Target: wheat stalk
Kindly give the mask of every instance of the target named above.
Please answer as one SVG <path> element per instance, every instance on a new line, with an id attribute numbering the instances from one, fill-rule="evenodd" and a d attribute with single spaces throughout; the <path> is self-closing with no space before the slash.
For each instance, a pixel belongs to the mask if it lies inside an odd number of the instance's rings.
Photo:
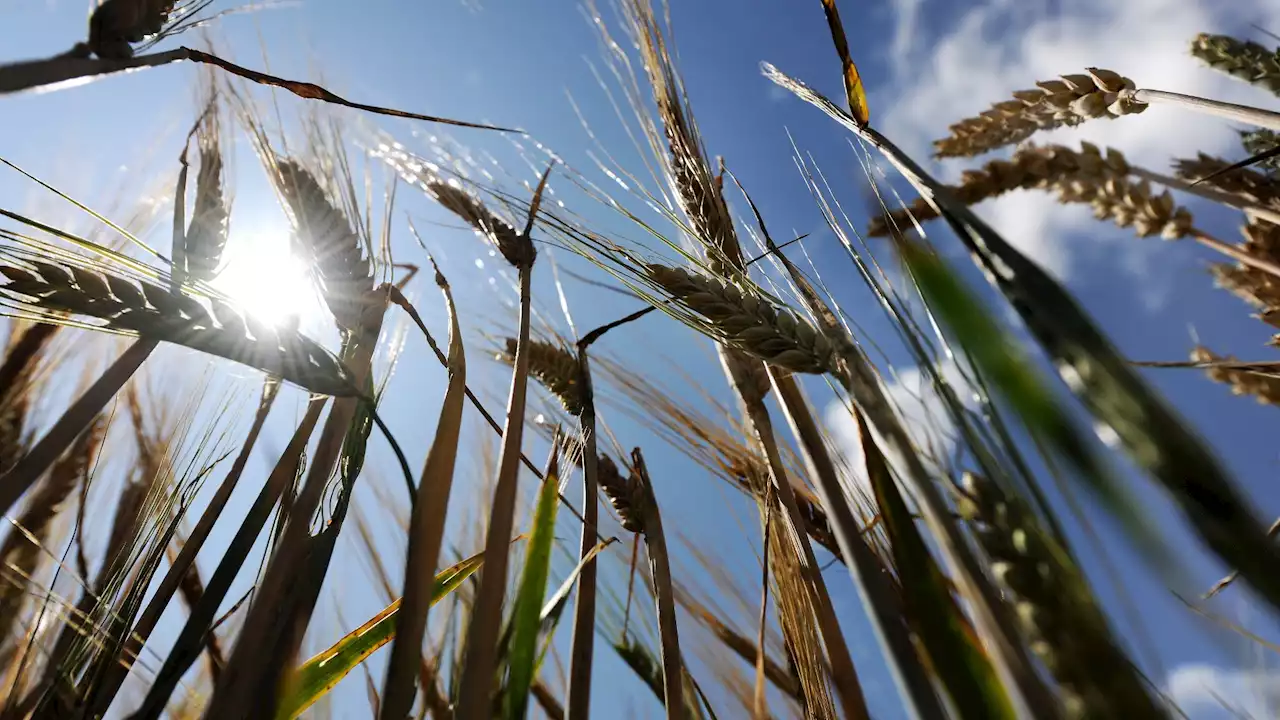
<path id="1" fill-rule="evenodd" d="M 528 345 L 529 355 L 529 372 L 551 392 L 571 415 L 580 416 L 583 410 L 583 400 L 579 385 L 580 364 L 576 355 L 571 351 L 550 342 L 531 340 Z M 497 358 L 508 364 L 514 364 L 517 342 L 516 338 L 506 338 L 504 351 L 498 353 Z"/>
<path id="2" fill-rule="evenodd" d="M 0 264 L 0 274 L 9 281 L 0 288 L 7 297 L 43 312 L 68 312 L 100 320 L 104 329 L 134 333 L 143 338 L 174 343 L 260 369 L 318 393 L 341 396 L 358 394 L 342 364 L 315 342 L 291 329 L 270 326 L 215 297 L 199 299 L 181 292 L 175 293 L 147 280 L 126 277 L 71 263 L 24 259 L 25 268 L 14 264 Z"/>
<path id="3" fill-rule="evenodd" d="M 289 210 L 299 244 L 305 252 L 311 267 L 320 281 L 323 296 L 338 325 L 346 331 L 355 331 L 362 327 L 364 314 L 369 307 L 378 305 L 371 297 L 374 287 L 369 260 L 364 257 L 361 240 L 346 215 L 336 204 L 314 174 L 299 163 L 288 159 L 277 159 L 275 163 L 279 190 Z"/>
<path id="4" fill-rule="evenodd" d="M 1059 79 L 1037 82 L 1037 89 L 1013 92 L 1014 99 L 998 103 L 976 117 L 966 119 L 950 126 L 950 136 L 934 142 L 937 157 L 958 157 L 978 155 L 1001 146 L 1018 143 L 1031 137 L 1036 131 L 1077 125 L 1089 119 L 1102 117 L 1113 118 L 1145 111 L 1147 104 L 1134 101 L 1126 92 L 1136 89 L 1133 81 L 1109 70 L 1090 68 L 1086 74 L 1063 75 Z"/>
<path id="5" fill-rule="evenodd" d="M 965 473 L 963 484 L 966 495 L 959 508 L 974 527 L 979 543 L 991 558 L 993 573 L 1011 594 L 1017 617 L 1031 641 L 1030 646 L 1060 683 L 1060 697 L 1068 717 L 1161 717 L 1165 715 L 1149 694 L 1147 687 L 1112 637 L 1104 616 L 1095 603 L 1081 575 L 1051 539 L 1040 528 L 1033 515 L 1017 500 L 1004 494 L 994 483 L 971 473 Z"/>
<path id="6" fill-rule="evenodd" d="M 1229 36 L 1200 33 L 1192 40 L 1190 53 L 1212 68 L 1280 95 L 1280 55 L 1255 42 L 1237 39 Z"/>

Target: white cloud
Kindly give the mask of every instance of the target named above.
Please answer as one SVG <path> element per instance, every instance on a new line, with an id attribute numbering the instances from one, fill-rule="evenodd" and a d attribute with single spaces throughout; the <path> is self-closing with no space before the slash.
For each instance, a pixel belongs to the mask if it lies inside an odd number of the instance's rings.
<path id="1" fill-rule="evenodd" d="M 931 24 L 919 22 L 933 10 L 944 16 L 953 12 L 940 0 L 922 0 L 931 4 L 922 10 L 920 0 L 895 0 L 896 22 L 890 56 L 895 60 L 894 77 L 882 88 L 872 88 L 872 109 L 880 108 L 878 124 L 910 152 L 921 157 L 929 155 L 932 140 L 944 136 L 948 125 L 1039 81 L 1097 65 L 1133 78 L 1139 86 L 1273 107 L 1275 97 L 1204 67 L 1187 53 L 1190 40 L 1199 32 L 1254 33 L 1248 23 L 1280 28 L 1280 6 L 1271 0 L 1132 0 L 1075 0 L 1069 3 L 988 0 Z M 1073 144 L 1085 140 L 1122 149 L 1131 162 L 1164 172 L 1171 157 L 1200 151 L 1238 155 L 1238 139 L 1229 123 L 1178 108 L 1153 106 L 1140 116 L 1087 122 L 1077 128 L 1040 134 L 1037 141 Z M 1047 198 L 1036 200 L 1026 193 L 984 205 L 981 212 L 1002 232 L 1058 277 L 1069 276 L 1082 242 L 1095 243 L 1102 237 L 1145 256 L 1158 251 L 1158 243 L 1138 241 L 1121 232 L 1092 232 L 1069 244 L 1065 237 L 1072 230 L 1095 224 L 1086 207 L 1058 208 Z M 951 160 L 939 166 L 943 177 L 955 179 L 964 165 Z M 1146 264 L 1125 262 L 1129 268 L 1140 271 Z"/>
<path id="2" fill-rule="evenodd" d="M 1219 718 L 1244 717 L 1260 718 L 1275 717 L 1280 710 L 1280 673 L 1263 669 L 1231 669 L 1202 664 L 1185 664 L 1173 669 L 1167 681 L 1167 693 L 1177 706 L 1192 720 L 1207 720 Z M 1223 701 L 1230 706 L 1223 707 Z"/>

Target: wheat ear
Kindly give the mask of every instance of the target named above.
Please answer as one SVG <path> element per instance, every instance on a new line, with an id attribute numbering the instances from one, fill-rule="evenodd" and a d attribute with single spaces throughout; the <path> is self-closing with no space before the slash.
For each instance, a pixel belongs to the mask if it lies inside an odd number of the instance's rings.
<path id="1" fill-rule="evenodd" d="M 1189 355 L 1192 362 L 1210 364 L 1205 369 L 1205 373 L 1211 380 L 1228 385 L 1233 395 L 1241 396 L 1252 395 L 1261 405 L 1280 405 L 1280 377 L 1273 373 L 1264 374 L 1245 369 L 1227 366 L 1219 363 L 1236 361 L 1234 357 L 1217 355 L 1204 346 L 1197 345 Z"/>
<path id="2" fill-rule="evenodd" d="M 1280 147 L 1280 133 L 1272 130 L 1262 129 L 1241 132 L 1241 139 L 1243 147 L 1249 155 L 1256 156 Z M 1280 169 L 1280 157 L 1273 156 L 1259 161 L 1258 166 L 1265 168 L 1273 177 Z"/>
<path id="3" fill-rule="evenodd" d="M 534 377 L 556 397 L 571 415 L 580 416 L 583 410 L 583 400 L 579 385 L 580 365 L 575 353 L 558 345 L 543 341 L 531 340 L 528 345 L 529 355 L 529 373 Z M 498 353 L 498 359 L 513 365 L 518 341 L 514 338 L 506 338 L 504 351 Z"/>
<path id="4" fill-rule="evenodd" d="M 1211 68 L 1280 95 L 1280 56 L 1257 43 L 1228 36 L 1201 33 L 1192 40 L 1190 53 Z"/>
<path id="5" fill-rule="evenodd" d="M 1146 104 L 1133 101 L 1125 92 L 1136 89 L 1133 81 L 1112 71 L 1093 68 L 1082 74 L 1065 75 L 1055 80 L 1037 82 L 1037 89 L 1014 92 L 1013 99 L 998 103 L 976 117 L 965 119 L 951 126 L 949 137 L 934 142 L 936 156 L 957 157 L 977 155 L 1005 145 L 1015 144 L 1029 138 L 1037 131 L 1077 125 L 1088 119 L 1102 117 L 1113 118 L 1145 111 Z"/>
<path id="6" fill-rule="evenodd" d="M 1130 173 L 1130 166 L 1122 153 L 1109 147 L 1104 151 L 1091 143 L 1083 142 L 1079 151 L 1060 145 L 1035 146 L 1031 145 L 1020 147 L 1009 160 L 994 160 L 977 169 L 965 170 L 958 185 L 948 186 L 957 201 L 972 205 L 1018 189 L 1045 188 L 1067 179 L 1081 178 L 1093 181 L 1103 181 L 1111 177 L 1122 177 Z M 888 236 L 892 229 L 911 227 L 912 219 L 923 221 L 936 218 L 939 212 L 924 198 L 918 198 L 909 207 L 872 220 L 867 234 L 874 236 Z"/>
<path id="7" fill-rule="evenodd" d="M 1039 526 L 1033 515 L 1017 499 L 1006 496 L 994 483 L 968 472 L 962 484 L 967 495 L 960 509 L 974 527 L 979 543 L 991 558 L 993 572 L 1009 592 L 1021 625 L 1031 641 L 1030 646 L 1060 683 L 1060 697 L 1068 717 L 1161 717 L 1165 715 L 1149 694 L 1147 686 L 1113 638 L 1105 618 L 1079 572 L 1063 552 Z"/>
<path id="8" fill-rule="evenodd" d="M 364 255 L 361 241 L 348 218 L 317 179 L 316 175 L 295 160 L 277 159 L 275 164 L 279 190 L 293 222 L 296 238 L 319 281 L 324 299 L 339 326 L 350 333 L 361 329 L 365 311 L 372 304 L 373 280 L 369 261 Z"/>
<path id="9" fill-rule="evenodd" d="M 1204 153 L 1198 153 L 1196 157 L 1175 160 L 1175 169 L 1178 177 L 1194 182 L 1200 182 L 1202 178 L 1208 178 L 1203 183 L 1241 198 L 1251 203 L 1280 208 L 1280 182 L 1265 174 L 1249 168 L 1238 168 L 1219 175 L 1215 174 L 1229 167 L 1231 163 Z"/>
<path id="10" fill-rule="evenodd" d="M 453 184 L 437 180 L 426 182 L 426 188 L 442 206 L 462 219 L 491 241 L 511 266 L 518 267 L 534 262 L 536 253 L 531 241 L 510 224 L 490 211 L 478 198 Z"/>
<path id="11" fill-rule="evenodd" d="M 60 264 L 33 259 L 25 261 L 26 267 L 0 264 L 0 274 L 7 280 L 0 292 L 39 311 L 68 312 L 100 320 L 105 329 L 130 332 L 149 340 L 171 342 L 260 369 L 318 393 L 348 397 L 357 393 L 342 365 L 318 344 L 293 330 L 270 326 L 216 298 L 199 299 L 184 293 L 175 293 L 147 280 L 133 279 L 70 263 Z"/>
<path id="12" fill-rule="evenodd" d="M 198 132 L 200 166 L 196 178 L 196 192 L 191 221 L 186 233 L 182 256 L 189 276 L 208 283 L 216 277 L 229 234 L 229 210 L 224 185 L 224 166 L 216 105 L 211 101 L 210 108 L 201 121 Z"/>

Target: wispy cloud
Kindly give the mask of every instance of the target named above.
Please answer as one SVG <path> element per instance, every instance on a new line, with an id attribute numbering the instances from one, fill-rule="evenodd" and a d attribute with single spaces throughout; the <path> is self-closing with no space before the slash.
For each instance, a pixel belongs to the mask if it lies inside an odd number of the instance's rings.
<path id="1" fill-rule="evenodd" d="M 1128 0 L 1079 0 L 1068 3 L 1020 2 L 1013 0 L 988 0 L 957 13 L 941 0 L 895 0 L 896 24 L 890 51 L 895 64 L 892 77 L 882 86 L 872 88 L 873 106 L 880 108 L 881 123 L 900 144 L 921 157 L 930 153 L 930 141 L 945 135 L 948 125 L 1039 81 L 1097 65 L 1133 78 L 1141 86 L 1261 105 L 1275 104 L 1272 96 L 1206 68 L 1187 53 L 1190 41 L 1198 32 L 1258 33 L 1249 24 L 1280 28 L 1280 6 L 1270 0 Z M 1238 140 L 1230 124 L 1175 108 L 1153 107 L 1139 117 L 1094 121 L 1038 136 L 1037 141 L 1073 144 L 1085 140 L 1122 149 L 1132 162 L 1163 172 L 1172 156 L 1200 151 L 1238 155 Z M 1122 231 L 1095 232 L 1069 243 L 1072 232 L 1095 225 L 1086 207 L 1059 207 L 1048 198 L 1022 191 L 982 206 L 982 214 L 1011 239 L 1057 276 L 1066 278 L 1078 265 L 1079 251 L 1105 237 L 1121 253 L 1151 254 L 1159 244 L 1133 242 Z M 940 166 L 944 177 L 956 178 L 965 164 L 950 161 Z M 1141 268 L 1144 263 L 1123 262 L 1124 267 Z M 934 12 L 944 20 L 928 22 Z"/>
<path id="2" fill-rule="evenodd" d="M 1221 718 L 1248 717 L 1256 718 L 1275 717 L 1280 710 L 1280 673 L 1264 669 L 1234 669 L 1202 664 L 1185 664 L 1173 669 L 1166 684 L 1169 696 L 1191 720 L 1207 720 Z"/>

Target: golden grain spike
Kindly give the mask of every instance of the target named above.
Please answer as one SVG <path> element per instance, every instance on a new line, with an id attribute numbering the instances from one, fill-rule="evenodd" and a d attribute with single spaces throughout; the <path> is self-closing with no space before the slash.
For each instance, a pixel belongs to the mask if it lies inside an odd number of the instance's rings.
<path id="1" fill-rule="evenodd" d="M 1183 158 L 1175 160 L 1174 165 L 1177 176 L 1193 182 L 1203 181 L 1203 183 L 1252 203 L 1280 208 L 1280 181 L 1275 180 L 1265 174 L 1250 168 L 1238 168 L 1211 178 L 1209 177 L 1227 168 L 1232 164 L 1227 161 L 1204 153 L 1198 153 L 1195 158 Z"/>
<path id="2" fill-rule="evenodd" d="M 1273 374 L 1263 374 L 1246 369 L 1219 365 L 1213 365 L 1205 368 L 1206 375 L 1213 381 L 1228 385 L 1233 395 L 1241 396 L 1253 396 L 1261 405 L 1280 405 L 1280 378 Z M 1197 345 L 1190 354 L 1190 359 L 1197 363 L 1228 363 L 1237 360 L 1232 356 L 1219 356 L 1203 346 Z"/>
<path id="3" fill-rule="evenodd" d="M 1202 33 L 1193 38 L 1190 53 L 1212 68 L 1280 95 L 1280 55 L 1257 43 L 1228 36 Z"/>
<path id="4" fill-rule="evenodd" d="M 140 336 L 181 345 L 241 363 L 281 377 L 314 392 L 338 397 L 358 394 L 343 366 L 321 346 L 292 329 L 270 327 L 217 298 L 205 298 L 214 311 L 210 314 L 199 301 L 185 294 L 173 295 L 171 291 L 145 280 L 130 279 L 80 267 L 74 275 L 59 265 L 32 262 L 32 269 L 0 264 L 0 274 L 9 280 L 0 287 L 0 294 L 36 313 L 65 312 L 98 319 L 105 328 L 129 332 Z M 93 276 L 94 282 L 75 281 L 75 276 Z"/>
<path id="5" fill-rule="evenodd" d="M 211 282 L 216 276 L 228 238 L 229 213 L 224 186 L 224 165 L 216 111 L 211 110 L 202 122 L 198 134 L 200 166 L 196 182 L 196 196 L 190 224 L 186 234 L 183 254 L 190 276 L 205 282 Z"/>
<path id="6" fill-rule="evenodd" d="M 606 495 L 618 516 L 624 529 L 634 533 L 643 533 L 645 529 L 643 510 L 645 500 L 642 486 L 634 473 L 624 477 L 613 460 L 607 456 L 600 454 L 598 465 L 598 479 L 602 492 Z"/>
<path id="7" fill-rule="evenodd" d="M 529 344 L 529 372 L 543 384 L 562 404 L 569 413 L 575 416 L 581 415 L 584 406 L 579 381 L 581 369 L 577 356 L 571 351 L 551 343 L 531 340 Z M 513 363 L 516 351 L 517 340 L 513 338 L 506 338 L 504 352 L 499 353 L 498 358 L 506 363 Z"/>
<path id="8" fill-rule="evenodd" d="M 1109 70 L 1089 68 L 1086 74 L 1065 75 L 1055 80 L 1037 82 L 1037 89 L 1014 92 L 1012 100 L 1000 102 L 978 116 L 966 119 L 950 126 L 950 136 L 934 142 L 937 157 L 975 156 L 1003 146 L 1021 142 L 1031 137 L 1036 131 L 1076 125 L 1093 118 L 1112 118 L 1143 112 L 1148 105 L 1132 99 L 1133 81 Z"/>
<path id="9" fill-rule="evenodd" d="M 645 273 L 652 282 L 709 322 L 716 334 L 731 346 L 784 369 L 802 373 L 822 373 L 838 370 L 837 355 L 831 342 L 810 324 L 784 308 L 778 307 L 749 291 L 745 291 L 716 279 L 656 264 L 647 264 Z"/>
<path id="10" fill-rule="evenodd" d="M 1009 160 L 993 160 L 980 168 L 965 171 L 959 184 L 949 187 L 955 199 L 969 206 L 1018 189 L 1049 188 L 1063 182 L 1078 180 L 1096 184 L 1113 177 L 1123 177 L 1129 174 L 1130 166 L 1121 152 L 1108 148 L 1104 151 L 1086 141 L 1079 151 L 1060 145 L 1035 146 L 1027 145 L 1019 148 Z M 936 218 L 937 214 L 932 205 L 920 197 L 906 208 L 872 220 L 867 231 L 872 236 L 887 236 L 892 228 L 903 229 L 911 227 L 912 218 L 921 222 Z"/>
<path id="11" fill-rule="evenodd" d="M 516 228 L 490 211 L 478 198 L 463 190 L 445 182 L 436 180 L 427 183 L 427 188 L 434 198 L 446 209 L 458 216 L 493 242 L 508 262 L 516 268 L 533 264 L 536 252 L 530 240 L 522 235 Z"/>

